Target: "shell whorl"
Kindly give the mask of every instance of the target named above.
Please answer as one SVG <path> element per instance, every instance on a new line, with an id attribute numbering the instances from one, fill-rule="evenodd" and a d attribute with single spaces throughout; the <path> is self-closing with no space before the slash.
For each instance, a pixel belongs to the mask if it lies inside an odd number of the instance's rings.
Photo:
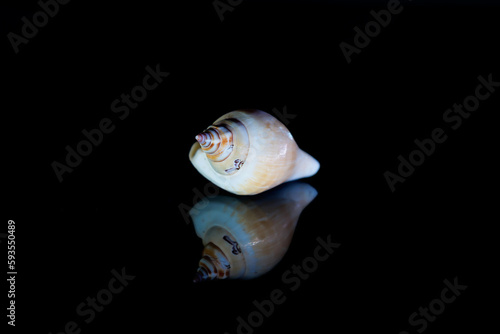
<path id="1" fill-rule="evenodd" d="M 197 283 L 202 281 L 218 279 L 224 279 L 229 277 L 231 267 L 229 261 L 221 249 L 214 244 L 210 243 L 205 246 L 202 258 L 199 262 L 199 266 L 194 278 L 193 282 Z"/>
<path id="2" fill-rule="evenodd" d="M 199 142 L 202 149 L 210 160 L 216 162 L 220 162 L 225 160 L 232 152 L 234 146 L 233 139 L 233 135 L 231 131 L 226 127 L 224 125 L 220 126 L 214 126 L 212 125 L 204 131 L 196 136 L 196 140 Z"/>
<path id="3" fill-rule="evenodd" d="M 235 119 L 226 119 L 221 122 L 212 125 L 195 137 L 199 144 L 202 150 L 206 155 L 210 164 L 217 173 L 224 175 L 231 175 L 241 169 L 248 155 L 249 145 L 249 135 L 243 123 Z"/>

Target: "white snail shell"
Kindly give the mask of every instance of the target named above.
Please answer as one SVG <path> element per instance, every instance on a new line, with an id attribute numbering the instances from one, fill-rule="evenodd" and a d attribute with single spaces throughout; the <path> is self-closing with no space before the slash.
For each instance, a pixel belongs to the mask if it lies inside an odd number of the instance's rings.
<path id="1" fill-rule="evenodd" d="M 198 282 L 206 280 L 223 279 L 251 279 L 259 276 L 269 271 L 283 258 L 289 247 L 299 216 L 304 208 L 316 197 L 317 191 L 310 185 L 298 182 L 293 182 L 256 197 L 239 198 L 226 196 L 218 196 L 205 202 L 199 202 L 190 211 L 190 215 L 193 221 L 196 233 L 202 240 L 205 246 L 194 281 Z"/>
<path id="2" fill-rule="evenodd" d="M 189 158 L 196 169 L 206 178 L 221 188 L 238 195 L 254 195 L 272 188 L 282 183 L 314 175 L 318 170 L 320 166 L 319 162 L 311 156 L 299 148 L 288 129 L 279 120 L 267 113 L 259 110 L 242 111 L 238 110 L 223 115 L 204 131 L 196 136 L 196 141 L 189 152 Z"/>

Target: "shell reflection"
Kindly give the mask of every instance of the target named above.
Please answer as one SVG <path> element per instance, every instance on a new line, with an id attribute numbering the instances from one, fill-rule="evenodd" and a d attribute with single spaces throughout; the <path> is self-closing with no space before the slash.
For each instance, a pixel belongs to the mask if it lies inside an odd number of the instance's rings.
<path id="1" fill-rule="evenodd" d="M 294 182 L 282 186 L 264 194 L 249 198 L 218 196 L 205 202 L 200 202 L 191 209 L 189 213 L 192 218 L 196 233 L 203 241 L 204 248 L 194 282 L 217 279 L 250 279 L 255 278 L 269 271 L 280 261 L 287 251 L 291 241 L 299 216 L 304 208 L 316 197 L 317 191 L 310 185 L 298 182 Z"/>

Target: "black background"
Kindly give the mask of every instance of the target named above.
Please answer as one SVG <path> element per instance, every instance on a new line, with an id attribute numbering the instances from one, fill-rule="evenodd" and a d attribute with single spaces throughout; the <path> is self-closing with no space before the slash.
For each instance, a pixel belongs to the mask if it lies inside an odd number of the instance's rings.
<path id="1" fill-rule="evenodd" d="M 394 333 L 409 329 L 408 316 L 440 295 L 444 279 L 457 280 L 469 288 L 426 329 L 426 333 L 451 333 L 466 328 L 482 333 L 496 312 L 484 300 L 492 301 L 493 227 L 497 217 L 496 173 L 498 92 L 492 95 L 454 132 L 442 120 L 443 112 L 474 92 L 480 75 L 500 81 L 498 42 L 500 8 L 483 3 L 434 4 L 411 2 L 348 64 L 338 46 L 343 41 L 353 45 L 354 26 L 362 27 L 371 20 L 370 10 L 385 9 L 385 0 L 349 5 L 325 1 L 244 1 L 220 21 L 211 1 L 168 4 L 136 2 L 107 5 L 75 1 L 61 7 L 59 13 L 15 55 L 7 38 L 3 39 L 4 79 L 2 105 L 4 145 L 4 226 L 13 218 L 17 227 L 17 331 L 61 332 L 68 321 L 77 321 L 84 333 L 141 331 L 236 333 L 237 316 L 245 317 L 254 310 L 253 301 L 267 299 L 274 288 L 285 290 L 287 300 L 254 332 L 265 333 L 293 331 L 359 333 L 363 331 Z M 322 167 L 316 176 L 305 180 L 319 192 L 317 197 L 302 213 L 289 251 L 273 271 L 255 280 L 212 282 L 196 285 L 191 282 L 203 247 L 191 224 L 185 222 L 177 206 L 194 204 L 193 187 L 202 190 L 207 181 L 189 163 L 188 153 L 196 135 L 224 113 L 238 109 L 284 110 L 297 116 L 287 124 L 300 147 L 318 159 Z M 94 128 L 103 117 L 111 118 L 117 128 L 60 183 L 51 167 L 53 161 L 64 162 L 66 144 L 74 147 L 83 138 L 81 130 Z M 407 156 L 415 147 L 414 140 L 428 138 L 435 127 L 444 127 L 449 138 L 392 193 L 382 175 L 388 170 L 396 173 L 399 155 Z M 171 74 L 122 122 L 110 109 L 111 102 L 142 82 L 146 67 L 158 65 Z M 330 236 L 342 246 L 292 293 L 281 279 L 282 273 L 312 254 L 318 237 Z M 124 268 L 136 278 L 88 325 L 75 312 L 77 305 L 107 286 L 112 270 Z M 39 8 L 35 1 L 27 4 L 7 3 L 2 11 L 2 31 L 20 33 L 23 15 L 30 18 Z"/>

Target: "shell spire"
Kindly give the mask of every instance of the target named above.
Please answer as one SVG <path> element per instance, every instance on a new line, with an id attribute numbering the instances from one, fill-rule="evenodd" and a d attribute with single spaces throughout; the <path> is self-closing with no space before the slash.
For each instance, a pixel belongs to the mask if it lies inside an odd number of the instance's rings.
<path id="1" fill-rule="evenodd" d="M 196 145 L 203 154 L 204 163 L 208 163 L 212 166 L 212 170 L 217 173 L 226 176 L 234 174 L 241 169 L 247 157 L 249 148 L 249 140 L 248 133 L 244 125 L 236 119 L 226 119 L 221 122 L 210 126 L 205 130 L 197 135 L 195 138 L 197 142 Z"/>
<path id="2" fill-rule="evenodd" d="M 195 138 L 201 145 L 204 140 L 204 135 L 202 134 L 198 134 Z"/>
<path id="3" fill-rule="evenodd" d="M 194 283 L 198 283 L 203 281 L 219 279 L 224 279 L 229 277 L 230 268 L 231 268 L 228 260 L 221 249 L 214 244 L 210 243 L 205 246 L 202 258 L 199 262 L 199 266 L 193 280 Z"/>
<path id="4" fill-rule="evenodd" d="M 208 269 L 207 267 L 207 263 L 203 263 L 205 264 L 199 266 L 197 272 L 196 270 L 196 275 L 194 275 L 193 282 L 196 283 L 215 279 L 217 275 L 217 273 L 214 264 L 209 260 L 203 259 L 200 261 L 208 262 Z M 213 271 L 215 268 L 215 272 Z"/>
<path id="5" fill-rule="evenodd" d="M 227 127 L 223 126 L 211 126 L 195 137 L 199 143 L 202 149 L 209 159 L 215 162 L 220 162 L 225 160 L 232 152 L 234 146 L 233 141 L 233 134 Z"/>

